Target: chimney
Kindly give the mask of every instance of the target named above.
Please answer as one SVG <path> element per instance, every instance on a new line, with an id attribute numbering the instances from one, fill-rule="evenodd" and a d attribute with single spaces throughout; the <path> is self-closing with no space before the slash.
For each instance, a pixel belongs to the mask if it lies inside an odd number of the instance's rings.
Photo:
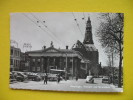
<path id="1" fill-rule="evenodd" d="M 98 67 L 102 68 L 101 67 L 101 61 L 98 65 Z"/>
<path id="2" fill-rule="evenodd" d="M 68 49 L 68 46 L 66 46 L 66 49 Z"/>
<path id="3" fill-rule="evenodd" d="M 46 48 L 46 46 L 43 46 L 42 49 L 45 50 Z"/>

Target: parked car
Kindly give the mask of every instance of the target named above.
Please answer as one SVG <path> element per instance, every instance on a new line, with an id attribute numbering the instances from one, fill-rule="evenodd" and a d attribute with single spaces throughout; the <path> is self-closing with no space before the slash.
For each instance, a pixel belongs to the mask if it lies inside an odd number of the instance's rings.
<path id="1" fill-rule="evenodd" d="M 16 80 L 13 74 L 10 72 L 10 84 L 16 81 Z"/>
<path id="2" fill-rule="evenodd" d="M 27 75 L 26 75 L 22 72 L 16 71 L 14 71 L 12 72 L 16 80 L 19 81 L 23 82 L 23 81 L 27 80 Z"/>
<path id="3" fill-rule="evenodd" d="M 40 79 L 44 80 L 44 75 L 45 77 L 46 73 L 38 73 L 38 75 L 42 78 Z M 47 73 L 48 76 L 50 73 Z"/>
<path id="4" fill-rule="evenodd" d="M 94 77 L 92 76 L 87 76 L 86 79 L 86 83 L 94 83 Z"/>
<path id="5" fill-rule="evenodd" d="M 103 78 L 103 76 L 99 76 L 99 78 Z"/>
<path id="6" fill-rule="evenodd" d="M 118 85 L 119 81 L 118 76 L 114 76 L 113 80 L 113 84 L 116 85 Z M 123 78 L 121 78 L 121 83 L 123 86 Z"/>
<path id="7" fill-rule="evenodd" d="M 49 74 L 48 76 L 48 80 L 51 81 L 57 81 L 57 74 Z"/>
<path id="8" fill-rule="evenodd" d="M 33 81 L 40 81 L 41 79 L 41 77 L 36 73 L 28 73 L 27 75 L 29 80 L 30 79 Z"/>
<path id="9" fill-rule="evenodd" d="M 110 85 L 111 81 L 111 80 L 109 76 L 104 76 L 102 79 L 102 83 L 109 83 Z"/>

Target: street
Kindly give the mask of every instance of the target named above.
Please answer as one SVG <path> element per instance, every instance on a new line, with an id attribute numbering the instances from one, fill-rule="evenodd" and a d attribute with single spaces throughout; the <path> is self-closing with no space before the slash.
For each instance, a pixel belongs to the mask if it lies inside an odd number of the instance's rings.
<path id="1" fill-rule="evenodd" d="M 44 82 L 43 81 L 35 82 L 37 81 L 32 81 L 18 82 L 11 84 L 10 83 L 10 88 L 15 89 L 25 89 L 40 90 L 52 90 L 56 91 L 54 90 L 59 91 L 74 91 L 89 92 L 121 92 L 123 91 L 122 88 L 116 88 L 118 87 L 111 84 L 108 84 L 102 83 L 101 78 L 95 78 L 94 81 L 94 83 L 87 83 L 86 84 L 85 79 L 79 79 L 78 81 L 74 80 L 69 80 L 65 81 L 65 80 L 60 81 L 60 83 L 58 83 L 55 81 L 48 81 L 48 84 L 44 84 Z"/>

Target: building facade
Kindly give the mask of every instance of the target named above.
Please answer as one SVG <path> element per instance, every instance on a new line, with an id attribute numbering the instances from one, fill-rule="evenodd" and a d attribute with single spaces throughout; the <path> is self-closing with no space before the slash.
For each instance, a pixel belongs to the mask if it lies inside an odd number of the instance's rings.
<path id="1" fill-rule="evenodd" d="M 68 49 L 68 47 L 65 48 L 67 49 L 58 49 L 54 48 L 54 46 L 52 45 L 48 48 L 47 48 L 44 46 L 45 47 L 41 50 L 31 51 L 25 53 L 28 55 L 29 69 L 30 72 L 43 73 L 52 73 L 53 71 L 57 71 L 66 73 L 68 77 L 69 76 L 74 76 L 78 75 L 78 73 L 80 70 L 80 62 L 82 58 L 82 54 L 80 52 Z"/>
<path id="2" fill-rule="evenodd" d="M 13 71 L 19 71 L 21 58 L 21 50 L 20 49 L 13 46 L 11 46 L 10 49 L 10 70 Z"/>
<path id="3" fill-rule="evenodd" d="M 87 74 L 85 76 L 89 75 L 93 75 L 98 76 L 100 73 L 101 68 L 101 64 L 99 64 L 99 54 L 98 50 L 95 46 L 93 41 L 92 28 L 90 17 L 88 17 L 88 20 L 86 24 L 86 28 L 84 40 L 85 41 L 81 42 L 79 40 L 75 43 L 77 44 L 74 44 L 72 48 L 74 49 L 72 50 L 78 51 L 83 55 L 84 59 L 81 63 L 81 69 L 80 73 L 81 72 L 80 74 L 84 76 L 84 72 L 85 73 Z"/>

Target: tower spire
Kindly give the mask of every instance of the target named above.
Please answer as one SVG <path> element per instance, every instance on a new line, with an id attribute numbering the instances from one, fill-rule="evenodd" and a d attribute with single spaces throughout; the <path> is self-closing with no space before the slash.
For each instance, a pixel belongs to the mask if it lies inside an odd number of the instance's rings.
<path id="1" fill-rule="evenodd" d="M 90 17 L 89 16 L 86 24 L 86 26 L 85 37 L 83 43 L 84 44 L 94 44 L 92 37 L 92 29 Z"/>

